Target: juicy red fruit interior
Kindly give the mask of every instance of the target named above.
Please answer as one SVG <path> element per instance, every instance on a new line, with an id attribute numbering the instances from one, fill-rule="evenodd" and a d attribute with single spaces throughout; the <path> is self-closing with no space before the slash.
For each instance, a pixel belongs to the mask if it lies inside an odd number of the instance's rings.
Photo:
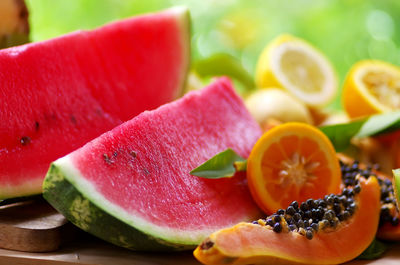
<path id="1" fill-rule="evenodd" d="M 154 111 L 143 113 L 91 142 L 79 150 L 71 154 L 72 161 L 86 179 L 108 200 L 120 206 L 129 212 L 157 225 L 174 228 L 199 230 L 205 228 L 226 226 L 253 217 L 259 213 L 250 195 L 244 173 L 229 179 L 212 180 L 189 175 L 190 171 L 217 153 L 230 147 L 246 158 L 249 154 L 252 147 L 261 134 L 258 124 L 252 119 L 239 98 L 233 91 L 229 82 L 225 79 L 220 79 L 209 87 L 199 92 L 194 92 L 175 102 L 163 106 Z"/>
<path id="2" fill-rule="evenodd" d="M 50 162 L 74 150 L 104 132 L 109 130 L 145 110 L 154 108 L 175 98 L 181 87 L 187 67 L 185 40 L 187 34 L 179 23 L 182 15 L 168 11 L 129 19 L 113 23 L 93 31 L 80 31 L 47 41 L 4 50 L 0 52 L 0 97 L 1 101 L 0 116 L 0 185 L 18 185 L 35 178 L 44 178 Z"/>

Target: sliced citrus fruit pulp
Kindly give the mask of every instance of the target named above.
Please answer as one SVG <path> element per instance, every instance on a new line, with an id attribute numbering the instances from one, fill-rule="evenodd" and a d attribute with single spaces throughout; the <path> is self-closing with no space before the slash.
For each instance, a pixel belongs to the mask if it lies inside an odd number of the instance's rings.
<path id="1" fill-rule="evenodd" d="M 318 106 L 324 105 L 330 102 L 335 96 L 337 89 L 337 80 L 336 75 L 332 66 L 322 53 L 306 42 L 298 38 L 286 34 L 278 37 L 266 46 L 259 58 L 256 70 L 256 86 L 262 88 L 276 86 L 287 90 L 301 100 L 309 105 Z"/>
<path id="2" fill-rule="evenodd" d="M 347 75 L 344 85 L 342 97 L 344 107 L 349 117 L 356 118 L 390 111 L 400 109 L 400 68 L 385 62 L 374 60 L 364 60 L 357 63 L 352 67 Z"/>
<path id="3" fill-rule="evenodd" d="M 302 202 L 312 198 L 319 198 L 331 193 L 340 193 L 341 173 L 339 163 L 336 153 L 333 146 L 327 137 L 319 130 L 315 127 L 307 124 L 294 122 L 289 122 L 275 127 L 266 132 L 257 142 L 253 148 L 248 159 L 247 170 L 247 175 L 248 183 L 252 196 L 262 210 L 263 209 L 268 215 L 278 210 L 287 208 L 292 201 L 296 200 Z"/>

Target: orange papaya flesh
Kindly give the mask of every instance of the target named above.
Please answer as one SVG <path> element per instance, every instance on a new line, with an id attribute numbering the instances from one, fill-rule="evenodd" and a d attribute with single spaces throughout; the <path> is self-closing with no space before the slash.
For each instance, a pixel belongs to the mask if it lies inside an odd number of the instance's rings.
<path id="1" fill-rule="evenodd" d="M 266 220 L 260 220 L 256 223 L 240 223 L 230 228 L 223 229 L 213 233 L 195 249 L 194 256 L 204 264 L 280 264 L 339 264 L 353 259 L 359 255 L 367 248 L 374 238 L 378 227 L 380 206 L 380 188 L 377 178 L 372 176 L 367 179 L 360 177 L 357 182 L 361 189 L 354 197 L 355 210 L 349 218 L 338 222 L 336 226 L 327 225 L 323 227 L 324 220 L 318 222 L 320 227 L 310 239 L 304 232 L 309 230 L 299 228 L 291 231 L 286 222 L 288 209 L 281 219 L 282 232 L 275 232 L 273 228 L 268 221 L 278 215 L 269 216 Z M 332 220 L 338 220 L 335 216 Z"/>
<path id="2" fill-rule="evenodd" d="M 341 162 L 341 167 L 343 182 L 343 188 L 347 186 L 352 185 L 355 180 L 355 176 L 358 174 L 368 177 L 368 175 L 376 176 L 381 189 L 380 208 L 380 213 L 379 228 L 377 234 L 377 238 L 390 241 L 400 241 L 400 215 L 392 182 L 392 178 L 376 169 L 354 160 L 353 159 L 342 154 L 338 154 L 339 159 Z"/>

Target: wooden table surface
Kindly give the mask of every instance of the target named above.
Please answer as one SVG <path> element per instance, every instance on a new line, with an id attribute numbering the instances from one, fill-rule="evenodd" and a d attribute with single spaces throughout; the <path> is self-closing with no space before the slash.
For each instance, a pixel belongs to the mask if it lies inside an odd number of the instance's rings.
<path id="1" fill-rule="evenodd" d="M 65 221 L 62 215 L 58 213 L 42 200 L 34 200 L 4 206 L 0 206 L 0 247 L 14 250 L 0 249 L 0 265 L 20 265 L 24 264 L 31 265 L 52 265 L 75 264 L 120 265 L 130 264 L 141 265 L 200 265 L 193 256 L 191 251 L 172 253 L 154 253 L 136 252 L 121 248 L 105 242 L 82 231 Z M 347 265 L 376 264 L 389 265 L 400 264 L 400 244 L 390 246 L 383 258 L 375 260 L 358 260 L 347 263 Z M 16 251 L 21 249 L 27 251 L 52 250 L 61 245 L 58 250 L 44 253 L 36 253 Z"/>
<path id="2" fill-rule="evenodd" d="M 191 252 L 169 253 L 148 253 L 131 251 L 117 247 L 89 236 L 86 236 L 81 239 L 70 242 L 63 246 L 58 251 L 46 253 L 33 253 L 4 250 L 0 250 L 0 264 L 11 264 L 20 265 L 24 264 L 31 265 L 53 265 L 76 264 L 120 265 L 160 265 L 164 264 L 169 265 L 196 265 L 200 264 L 193 257 Z M 345 264 L 348 265 L 400 265 L 400 244 L 392 245 L 382 258 L 375 260 L 356 260 Z"/>

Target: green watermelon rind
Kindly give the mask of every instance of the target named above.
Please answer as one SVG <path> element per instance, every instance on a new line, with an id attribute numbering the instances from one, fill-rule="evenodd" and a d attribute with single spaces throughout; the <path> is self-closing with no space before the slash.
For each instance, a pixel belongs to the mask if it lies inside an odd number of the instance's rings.
<path id="1" fill-rule="evenodd" d="M 205 229 L 198 228 L 194 230 L 182 229 L 175 229 L 168 226 L 167 220 L 164 226 L 157 225 L 141 217 L 140 213 L 136 214 L 129 213 L 124 209 L 106 199 L 90 182 L 86 180 L 74 165 L 69 156 L 65 156 L 52 163 L 43 184 L 43 196 L 51 205 L 65 216 L 69 220 L 77 226 L 84 230 L 105 240 L 120 246 L 136 250 L 163 250 L 163 246 L 171 247 L 164 250 L 177 249 L 175 250 L 193 249 L 205 238 L 217 229 L 209 227 Z M 115 231 L 125 231 L 129 226 L 128 233 L 134 234 L 138 232 L 146 235 L 151 243 L 148 245 L 144 244 L 140 237 L 124 241 L 133 243 L 134 247 L 129 247 L 123 242 L 115 240 Z M 111 226 L 115 226 L 116 230 L 110 234 L 100 225 L 104 222 Z M 83 202 L 85 199 L 84 205 L 91 205 L 85 209 L 76 210 Z M 155 242 L 160 243 L 159 248 L 154 244 Z M 73 193 L 74 197 L 68 194 Z M 134 245 L 139 242 L 138 246 Z"/>
<path id="2" fill-rule="evenodd" d="M 177 242 L 170 242 L 159 238 L 136 228 L 128 222 L 124 222 L 120 212 L 116 213 L 112 208 L 107 206 L 108 203 L 98 205 L 98 202 L 105 199 L 95 199 L 93 198 L 99 196 L 97 192 L 93 192 L 93 187 L 87 183 L 83 184 L 82 181 L 74 179 L 70 181 L 67 176 L 70 176 L 71 171 L 75 171 L 77 169 L 65 167 L 65 164 L 57 165 L 59 161 L 52 163 L 43 183 L 43 197 L 56 209 L 65 216 L 68 220 L 81 229 L 115 245 L 134 250 L 174 251 L 190 249 L 194 249 L 195 245 L 181 244 Z M 86 190 L 87 195 L 79 190 Z M 93 196 L 86 196 L 89 194 Z"/>

